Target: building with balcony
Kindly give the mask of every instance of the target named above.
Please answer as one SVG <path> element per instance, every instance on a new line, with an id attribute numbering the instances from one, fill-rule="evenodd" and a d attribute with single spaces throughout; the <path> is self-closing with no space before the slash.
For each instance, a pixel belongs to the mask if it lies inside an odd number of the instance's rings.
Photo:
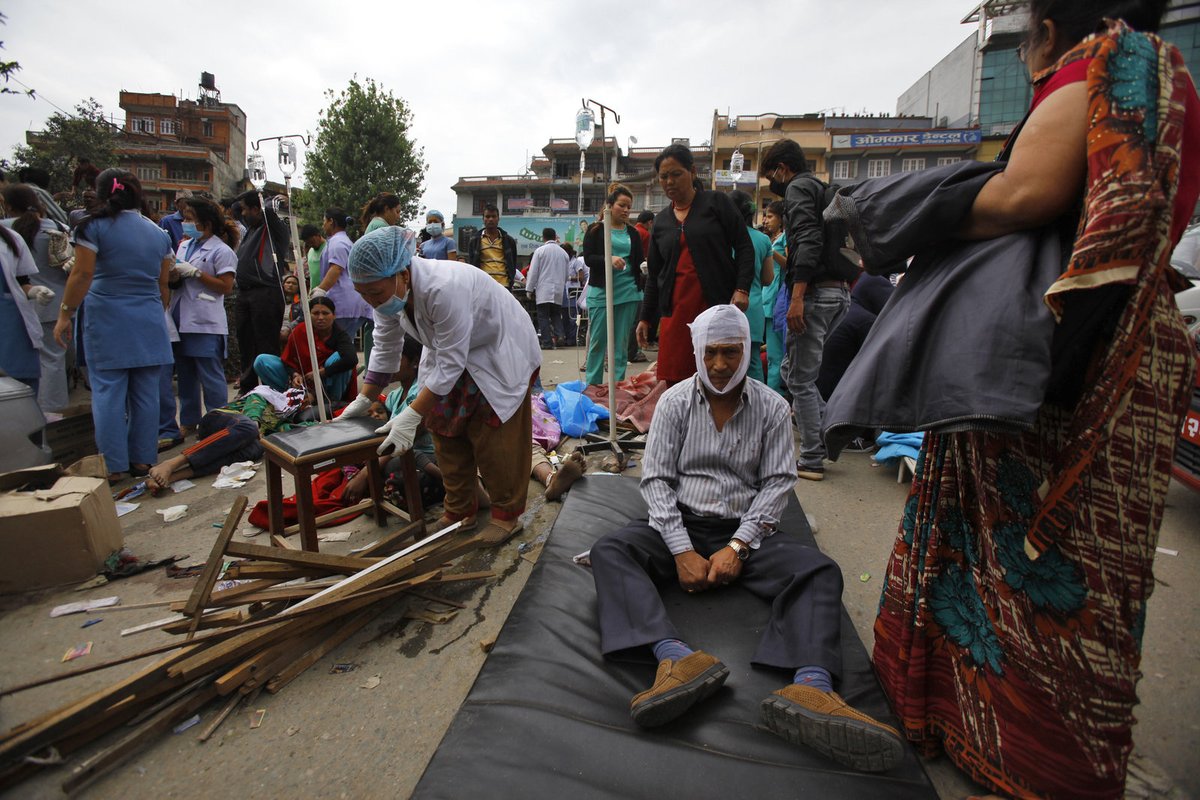
<path id="1" fill-rule="evenodd" d="M 584 232 L 603 207 L 608 185 L 616 180 L 629 187 L 635 198 L 635 213 L 645 209 L 657 212 L 668 204 L 656 180 L 654 161 L 662 147 L 629 147 L 623 153 L 616 138 L 605 136 L 598 125 L 596 137 L 584 156 L 581 170 L 580 151 L 574 139 L 550 139 L 523 174 L 463 176 L 452 186 L 457 198 L 453 226 L 460 254 L 465 254 L 467 240 L 481 228 L 483 207 L 491 203 L 501 210 L 501 226 L 518 242 L 518 254 L 524 262 L 542 242 L 542 229 L 549 227 L 557 231 L 559 239 L 581 250 Z M 710 148 L 692 147 L 702 181 L 709 182 Z M 674 141 L 691 144 L 684 138 Z"/>
<path id="2" fill-rule="evenodd" d="M 246 115 L 236 104 L 221 102 L 212 74 L 204 73 L 201 78 L 198 100 L 181 100 L 172 95 L 121 91 L 119 104 L 125 115 L 125 123 L 116 147 L 119 165 L 136 175 L 142 183 L 148 203 L 156 211 L 171 210 L 177 190 L 206 191 L 218 199 L 233 195 L 245 186 L 246 134 Z"/>

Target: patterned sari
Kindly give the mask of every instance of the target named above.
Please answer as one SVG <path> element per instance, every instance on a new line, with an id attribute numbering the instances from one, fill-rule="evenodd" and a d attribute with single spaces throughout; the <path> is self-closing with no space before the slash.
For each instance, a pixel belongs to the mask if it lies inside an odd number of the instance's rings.
<path id="1" fill-rule="evenodd" d="M 1045 403 L 1034 430 L 1017 436 L 974 432 L 927 436 L 887 571 L 875 632 L 874 658 L 879 678 L 909 738 L 928 755 L 943 749 L 973 779 L 1011 797 L 1116 798 L 1123 794 L 1147 601 L 1153 587 L 1152 567 L 1173 450 L 1190 391 L 1196 356 L 1175 306 L 1169 257 L 1176 235 L 1172 226 L 1184 139 L 1183 118 L 1196 95 L 1178 52 L 1155 36 L 1133 33 L 1118 22 L 1107 32 L 1087 39 L 1036 80 L 1086 58 L 1089 109 L 1088 180 L 1079 230 L 1067 269 L 1046 295 L 1057 315 L 1076 293 L 1111 284 L 1129 285 L 1132 294 L 1119 313 L 1113 337 L 1095 345 L 1081 397 L 1072 409 Z"/>

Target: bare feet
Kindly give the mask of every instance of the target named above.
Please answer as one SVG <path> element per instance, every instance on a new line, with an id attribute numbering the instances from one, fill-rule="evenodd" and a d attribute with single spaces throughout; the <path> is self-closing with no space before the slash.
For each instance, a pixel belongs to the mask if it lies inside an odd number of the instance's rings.
<path id="1" fill-rule="evenodd" d="M 547 500 L 557 500 L 584 474 L 587 465 L 583 454 L 578 451 L 573 451 L 564 461 L 552 478 L 546 489 L 545 496 Z"/>
<path id="2" fill-rule="evenodd" d="M 167 461 L 156 465 L 150 468 L 146 480 L 147 489 L 156 493 L 166 489 L 171 483 L 172 470 Z"/>

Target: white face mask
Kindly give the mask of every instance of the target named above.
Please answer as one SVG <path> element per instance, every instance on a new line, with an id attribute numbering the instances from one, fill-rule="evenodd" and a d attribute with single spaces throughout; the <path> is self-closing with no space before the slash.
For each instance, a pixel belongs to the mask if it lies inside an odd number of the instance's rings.
<path id="1" fill-rule="evenodd" d="M 712 394 L 725 395 L 740 386 L 748 371 L 749 359 L 754 355 L 751 351 L 749 324 L 744 313 L 732 305 L 718 305 L 705 310 L 689 325 L 691 331 L 698 378 Z M 741 342 L 743 355 L 738 367 L 723 389 L 717 389 L 710 380 L 704 360 L 706 346 Z"/>

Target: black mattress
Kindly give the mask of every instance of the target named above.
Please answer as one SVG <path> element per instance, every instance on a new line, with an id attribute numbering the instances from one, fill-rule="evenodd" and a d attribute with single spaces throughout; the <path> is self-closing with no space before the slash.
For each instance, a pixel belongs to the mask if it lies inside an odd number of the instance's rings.
<path id="1" fill-rule="evenodd" d="M 767 617 L 769 605 L 736 586 L 689 597 L 674 584 L 663 592 L 669 611 L 686 642 L 720 657 L 731 671 L 724 689 L 671 724 L 646 731 L 635 727 L 628 713 L 629 700 L 652 683 L 655 665 L 605 661 L 601 656 L 595 618 L 595 591 L 590 571 L 573 563 L 572 556 L 590 548 L 596 539 L 632 518 L 646 516 L 635 478 L 598 474 L 579 482 L 571 489 L 542 554 L 479 675 L 413 793 L 416 798 L 680 798 L 937 798 L 911 748 L 900 767 L 884 775 L 857 773 L 770 734 L 759 721 L 759 702 L 791 679 L 784 671 L 750 667 L 749 661 Z M 843 608 L 842 640 L 844 677 L 837 691 L 854 707 L 896 725 L 870 666 L 867 654 Z M 800 506 L 792 496 L 777 535 L 793 535 L 816 546 Z"/>
<path id="2" fill-rule="evenodd" d="M 274 433 L 265 439 L 295 460 L 335 448 L 384 438 L 375 432 L 381 423 L 370 417 L 360 417 L 344 420 L 336 420 L 334 424 L 326 424 L 294 427 L 286 431 Z"/>

